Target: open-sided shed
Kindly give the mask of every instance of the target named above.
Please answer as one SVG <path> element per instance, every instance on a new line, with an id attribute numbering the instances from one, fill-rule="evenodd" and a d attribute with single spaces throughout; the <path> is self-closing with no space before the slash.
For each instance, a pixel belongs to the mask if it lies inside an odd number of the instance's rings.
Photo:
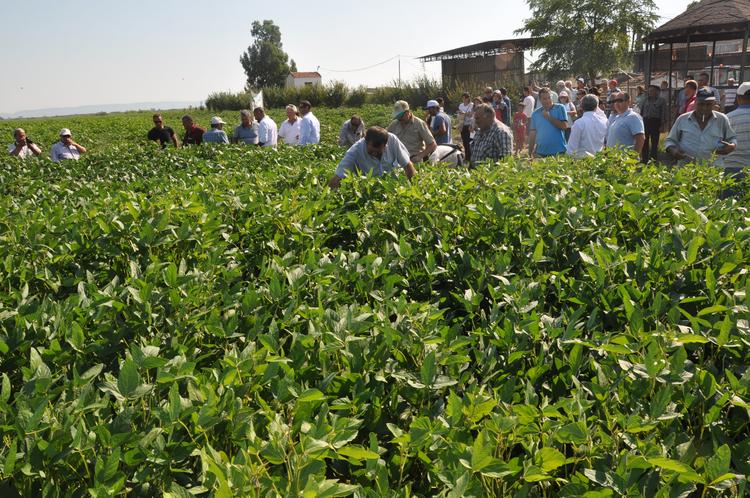
<path id="1" fill-rule="evenodd" d="M 419 57 L 422 62 L 441 61 L 442 69 L 442 76 L 444 81 L 486 84 L 495 84 L 501 82 L 511 82 L 522 83 L 525 75 L 524 51 L 532 48 L 533 38 L 512 39 L 488 41 Z"/>

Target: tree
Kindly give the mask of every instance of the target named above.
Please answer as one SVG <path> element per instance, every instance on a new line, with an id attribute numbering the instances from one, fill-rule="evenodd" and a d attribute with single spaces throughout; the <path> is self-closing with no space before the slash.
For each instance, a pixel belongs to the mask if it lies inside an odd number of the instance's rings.
<path id="1" fill-rule="evenodd" d="M 272 20 L 265 20 L 261 22 L 257 21 L 252 22 L 251 34 L 255 42 L 240 56 L 240 61 L 247 76 L 246 89 L 256 89 L 271 86 L 282 86 L 290 70 L 288 62 L 288 56 L 283 50 L 281 40 L 281 32 L 279 27 L 274 24 Z"/>
<path id="2" fill-rule="evenodd" d="M 658 18 L 653 0 L 635 0 L 617 3 L 606 0 L 580 0 L 572 3 L 565 0 L 527 0 L 532 16 L 524 21 L 524 28 L 516 30 L 516 34 L 528 33 L 535 38 L 534 48 L 542 51 L 541 56 L 531 66 L 531 70 L 546 72 L 552 78 L 565 77 L 571 75 L 586 75 L 591 82 L 600 74 L 607 74 L 620 67 L 633 65 L 628 56 L 642 46 L 642 40 L 653 27 Z"/>

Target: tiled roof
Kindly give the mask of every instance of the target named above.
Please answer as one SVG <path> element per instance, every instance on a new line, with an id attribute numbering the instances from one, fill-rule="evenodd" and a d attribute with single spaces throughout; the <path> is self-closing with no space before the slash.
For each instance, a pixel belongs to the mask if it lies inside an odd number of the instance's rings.
<path id="1" fill-rule="evenodd" d="M 322 78 L 322 76 L 317 72 L 290 72 L 293 78 Z"/>

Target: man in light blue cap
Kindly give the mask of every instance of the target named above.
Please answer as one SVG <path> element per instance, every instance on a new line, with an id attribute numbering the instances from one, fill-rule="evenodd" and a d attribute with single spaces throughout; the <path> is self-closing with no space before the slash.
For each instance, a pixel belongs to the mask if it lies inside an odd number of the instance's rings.
<path id="1" fill-rule="evenodd" d="M 436 143 L 439 145 L 452 143 L 452 123 L 450 118 L 445 112 L 441 111 L 439 103 L 435 100 L 429 100 L 426 105 L 426 108 L 432 117 L 430 124 L 430 130 L 435 139 Z"/>

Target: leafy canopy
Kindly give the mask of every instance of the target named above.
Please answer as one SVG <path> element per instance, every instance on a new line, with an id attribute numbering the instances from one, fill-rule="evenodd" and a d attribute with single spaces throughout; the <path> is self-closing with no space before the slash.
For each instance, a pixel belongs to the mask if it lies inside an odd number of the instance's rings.
<path id="1" fill-rule="evenodd" d="M 239 58 L 247 77 L 246 84 L 246 89 L 260 88 L 271 86 L 283 86 L 286 77 L 290 70 L 289 58 L 282 46 L 280 28 L 271 20 L 264 20 L 261 24 L 258 20 L 253 22 L 251 32 L 254 42 Z M 296 70 L 296 64 L 291 60 L 292 70 Z"/>
<path id="2" fill-rule="evenodd" d="M 599 74 L 605 74 L 629 64 L 628 55 L 640 45 L 643 38 L 653 27 L 657 17 L 653 0 L 636 0 L 625 3 L 620 3 L 603 0 L 584 0 L 572 3 L 560 0 L 528 0 L 532 16 L 525 20 L 523 28 L 517 30 L 515 34 L 528 33 L 536 39 L 534 46 L 542 51 L 538 60 L 532 64 L 532 70 L 549 73 L 550 77 L 564 77 L 573 74 L 582 74 L 593 80 Z"/>

